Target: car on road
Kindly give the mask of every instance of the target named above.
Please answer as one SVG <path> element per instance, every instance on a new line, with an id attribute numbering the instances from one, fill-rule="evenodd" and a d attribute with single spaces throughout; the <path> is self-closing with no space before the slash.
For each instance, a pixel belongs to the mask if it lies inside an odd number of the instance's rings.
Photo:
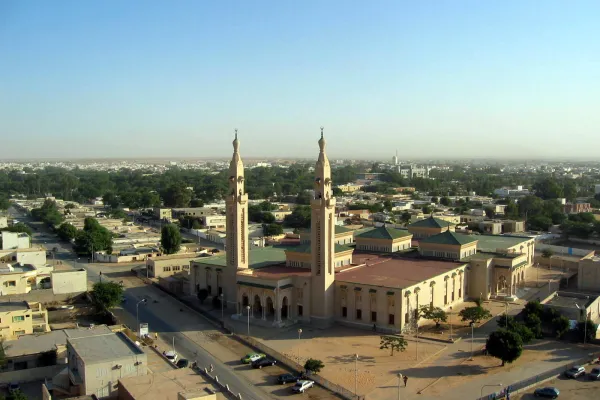
<path id="1" fill-rule="evenodd" d="M 168 351 L 163 353 L 166 358 L 171 362 L 174 364 L 176 363 L 179 357 L 175 351 Z"/>
<path id="2" fill-rule="evenodd" d="M 566 372 L 565 370 L 565 376 L 568 378 L 575 379 L 585 374 L 585 368 L 579 365 L 575 365 L 567 370 Z"/>
<path id="3" fill-rule="evenodd" d="M 539 397 L 546 397 L 550 398 L 555 399 L 559 396 L 560 393 L 558 389 L 553 387 L 546 387 L 542 388 L 539 388 L 534 391 L 534 396 Z"/>
<path id="4" fill-rule="evenodd" d="M 278 377 L 277 381 L 281 384 L 285 384 L 294 382 L 294 383 L 298 381 L 299 379 L 298 377 L 292 374 L 288 373 L 287 374 L 283 374 Z"/>
<path id="5" fill-rule="evenodd" d="M 593 368 L 588 375 L 591 380 L 600 380 L 600 368 Z"/>
<path id="6" fill-rule="evenodd" d="M 245 364 L 253 363 L 253 362 L 265 357 L 266 357 L 266 355 L 261 353 L 250 353 L 245 356 L 241 358 L 241 362 Z"/>
<path id="7" fill-rule="evenodd" d="M 18 391 L 20 391 L 20 386 L 19 384 L 15 382 L 10 382 L 8 386 L 8 392 L 12 394 Z"/>
<path id="8" fill-rule="evenodd" d="M 177 361 L 176 366 L 179 368 L 188 368 L 189 366 L 189 361 L 186 359 L 179 359 L 181 360 Z"/>
<path id="9" fill-rule="evenodd" d="M 276 364 L 276 360 L 273 359 L 268 357 L 264 357 L 252 362 L 252 367 L 255 368 L 261 369 L 264 367 L 269 366 L 273 366 Z"/>
<path id="10" fill-rule="evenodd" d="M 293 386 L 292 387 L 292 391 L 296 393 L 302 393 L 308 389 L 314 386 L 314 381 L 308 380 L 300 380 Z"/>

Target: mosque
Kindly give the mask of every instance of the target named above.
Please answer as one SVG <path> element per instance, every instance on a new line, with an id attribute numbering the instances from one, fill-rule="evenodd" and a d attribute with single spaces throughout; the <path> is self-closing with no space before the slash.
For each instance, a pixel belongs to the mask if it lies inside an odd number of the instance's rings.
<path id="1" fill-rule="evenodd" d="M 310 232 L 303 233 L 301 245 L 257 248 L 248 251 L 248 197 L 244 189 L 244 170 L 237 133 L 233 144 L 233 155 L 229 168 L 229 193 L 226 199 L 226 255 L 198 258 L 190 263 L 190 288 L 193 295 L 206 288 L 210 297 L 217 296 L 222 299 L 231 318 L 246 320 L 264 326 L 283 327 L 298 323 L 327 327 L 335 323 L 370 329 L 375 325 L 382 331 L 407 332 L 420 322 L 415 311 L 424 304 L 447 309 L 470 298 L 515 298 L 524 282 L 525 270 L 532 265 L 534 253 L 534 239 L 529 237 L 498 235 L 471 235 L 456 233 L 451 223 L 432 217 L 415 222 L 405 230 L 383 226 L 356 233 L 336 224 L 336 200 L 332 193 L 331 167 L 326 154 L 326 142 L 321 128 L 318 157 L 314 170 L 314 195 L 310 204 L 312 212 Z"/>

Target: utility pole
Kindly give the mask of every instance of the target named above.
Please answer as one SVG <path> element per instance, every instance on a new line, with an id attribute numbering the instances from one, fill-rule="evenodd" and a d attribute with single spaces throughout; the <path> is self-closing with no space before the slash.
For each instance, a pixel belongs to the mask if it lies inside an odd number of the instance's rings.
<path id="1" fill-rule="evenodd" d="M 398 400 L 400 400 L 400 391 L 402 379 L 402 374 L 400 373 L 398 373 Z"/>

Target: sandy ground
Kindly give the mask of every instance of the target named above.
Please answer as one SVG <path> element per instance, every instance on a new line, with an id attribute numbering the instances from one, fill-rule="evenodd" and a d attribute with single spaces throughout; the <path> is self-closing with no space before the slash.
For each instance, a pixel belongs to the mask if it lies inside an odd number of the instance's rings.
<path id="1" fill-rule="evenodd" d="M 319 359 L 325 364 L 325 368 L 321 371 L 320 375 L 327 379 L 354 392 L 356 380 L 359 394 L 365 394 L 394 378 L 398 372 L 435 358 L 445 349 L 445 345 L 422 340 L 417 344 L 413 337 L 407 337 L 408 345 L 405 352 L 395 352 L 392 357 L 390 350 L 380 350 L 380 336 L 373 332 L 338 326 L 325 330 L 320 330 L 304 326 L 300 341 L 295 330 L 284 332 L 263 342 L 293 360 L 298 360 L 299 355 L 301 364 L 309 358 Z"/>

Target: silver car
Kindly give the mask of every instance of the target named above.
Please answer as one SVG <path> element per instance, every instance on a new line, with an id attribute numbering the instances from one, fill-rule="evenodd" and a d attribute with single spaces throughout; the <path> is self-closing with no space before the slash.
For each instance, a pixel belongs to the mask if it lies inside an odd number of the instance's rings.
<path id="1" fill-rule="evenodd" d="M 308 380 L 300 380 L 292 387 L 292 391 L 296 393 L 302 393 L 306 390 L 314 386 L 314 381 Z"/>
<path id="2" fill-rule="evenodd" d="M 572 379 L 575 379 L 585 374 L 585 370 L 583 366 L 576 365 L 565 371 L 565 376 Z"/>

